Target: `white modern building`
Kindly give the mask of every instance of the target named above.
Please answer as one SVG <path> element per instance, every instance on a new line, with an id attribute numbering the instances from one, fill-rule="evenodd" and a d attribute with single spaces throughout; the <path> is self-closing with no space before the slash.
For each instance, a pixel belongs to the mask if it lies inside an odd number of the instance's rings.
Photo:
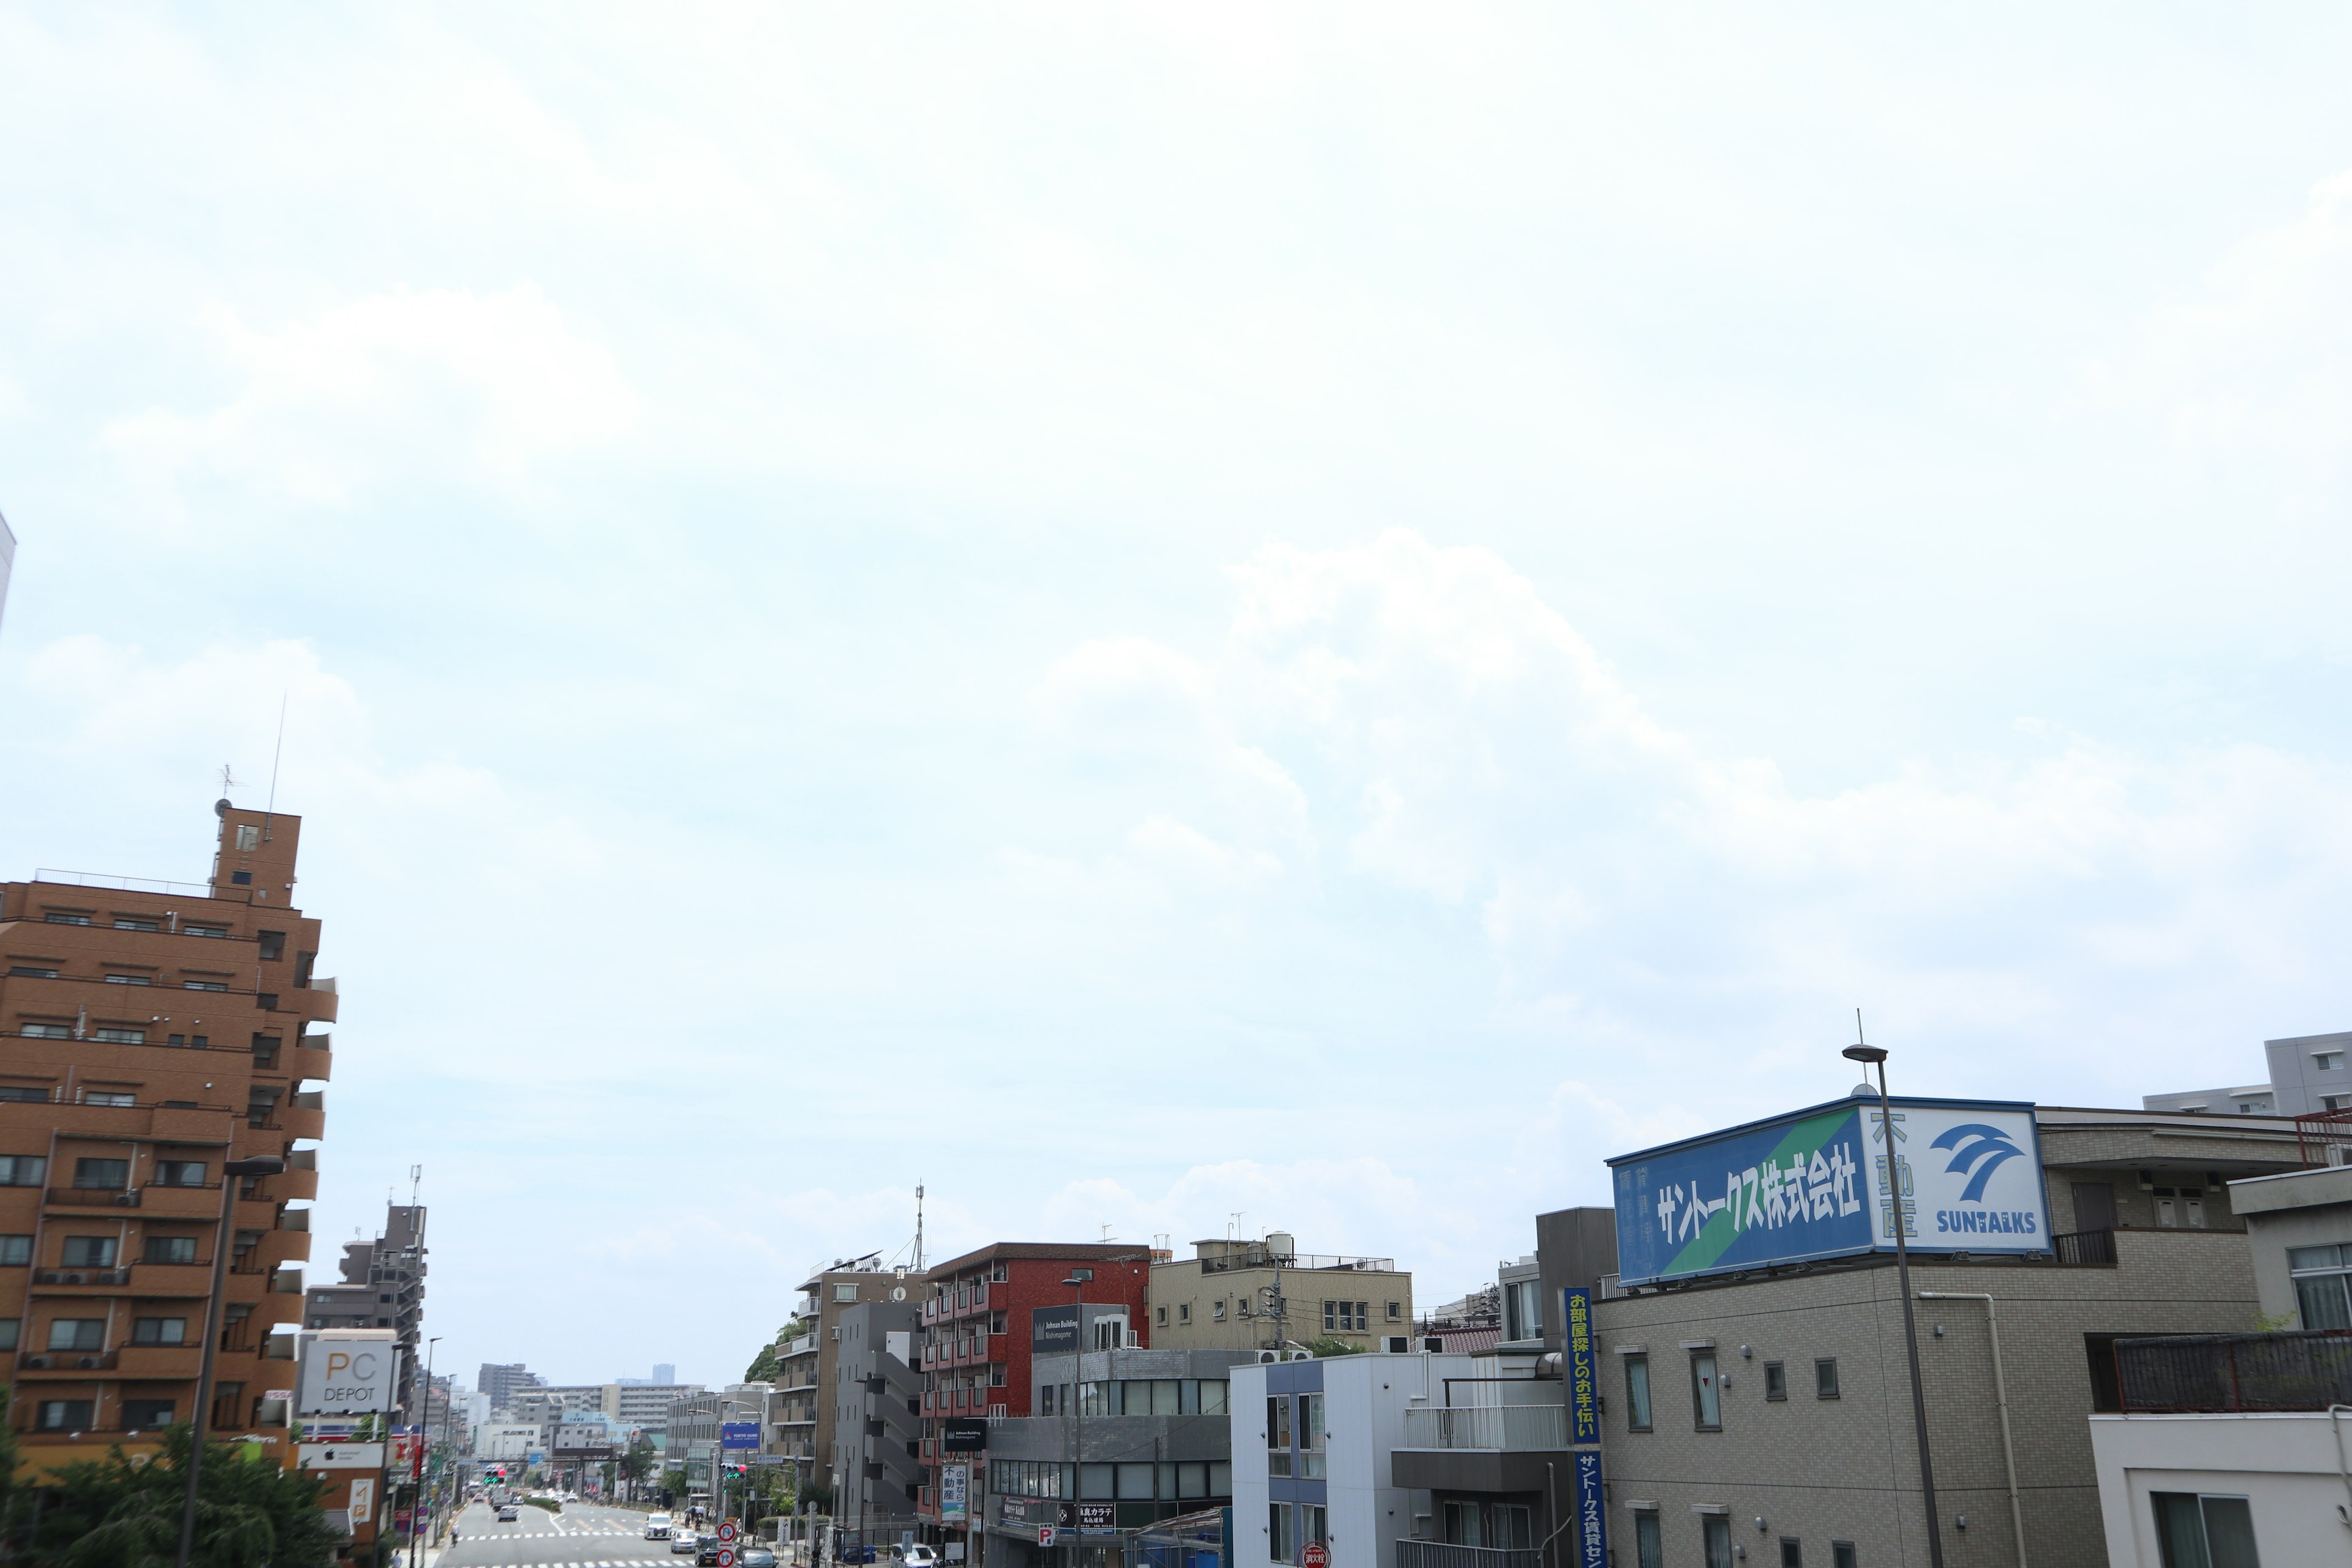
<path id="1" fill-rule="evenodd" d="M 1502 1563 L 1507 1552 L 1531 1562 L 1549 1520 L 1539 1480 L 1507 1498 L 1496 1478 L 1507 1468 L 1542 1476 L 1543 1456 L 1566 1449 L 1562 1384 L 1509 1371 L 1498 1357 L 1447 1353 L 1376 1352 L 1349 1355 L 1246 1363 L 1231 1369 L 1233 1565 L 1248 1568 L 1297 1563 L 1308 1542 L 1324 1544 L 1333 1568 L 1427 1568 L 1475 1560 Z"/>

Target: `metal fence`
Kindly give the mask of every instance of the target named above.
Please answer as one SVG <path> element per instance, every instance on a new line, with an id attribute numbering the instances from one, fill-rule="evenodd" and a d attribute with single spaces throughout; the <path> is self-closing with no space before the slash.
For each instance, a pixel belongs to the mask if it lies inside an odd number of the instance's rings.
<path id="1" fill-rule="evenodd" d="M 2117 1342 L 2115 1350 L 2125 1412 L 2175 1412 L 2304 1411 L 2326 1409 L 2331 1404 L 2352 1404 L 2352 1331 L 2321 1331 L 2246 1335 L 2174 1336 Z"/>
<path id="2" fill-rule="evenodd" d="M 1395 1541 L 1395 1568 L 1540 1568 L 1544 1553 L 1535 1548 L 1489 1548 L 1406 1539 Z"/>
<path id="3" fill-rule="evenodd" d="M 2341 1110 L 2297 1115 L 2295 1122 L 2299 1158 L 2305 1169 L 2352 1163 L 2352 1110 Z"/>

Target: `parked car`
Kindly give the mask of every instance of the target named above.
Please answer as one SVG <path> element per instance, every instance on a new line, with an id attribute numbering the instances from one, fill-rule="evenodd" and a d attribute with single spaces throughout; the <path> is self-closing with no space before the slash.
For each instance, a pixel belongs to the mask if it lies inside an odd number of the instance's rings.
<path id="1" fill-rule="evenodd" d="M 651 1540 L 667 1539 L 671 1534 L 673 1524 L 672 1516 L 666 1512 L 655 1512 L 648 1515 L 645 1531 L 645 1539 Z"/>
<path id="2" fill-rule="evenodd" d="M 773 1550 L 765 1544 L 753 1543 L 745 1546 L 740 1550 L 737 1558 L 738 1568 L 776 1568 L 777 1559 Z"/>
<path id="3" fill-rule="evenodd" d="M 929 1544 L 914 1544 L 894 1551 L 893 1554 L 904 1568 L 940 1568 L 940 1561 L 936 1549 Z"/>
<path id="4" fill-rule="evenodd" d="M 671 1538 L 670 1550 L 673 1553 L 696 1552 L 698 1543 L 697 1534 L 689 1530 L 679 1530 Z"/>

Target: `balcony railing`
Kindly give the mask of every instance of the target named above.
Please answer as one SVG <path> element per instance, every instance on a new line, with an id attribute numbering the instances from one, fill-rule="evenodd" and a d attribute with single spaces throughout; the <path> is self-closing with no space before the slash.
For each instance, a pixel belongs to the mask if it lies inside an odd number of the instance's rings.
<path id="1" fill-rule="evenodd" d="M 1465 1408 L 1408 1409 L 1404 1414 L 1404 1445 L 1407 1448 L 1508 1451 L 1551 1451 L 1568 1448 L 1567 1411 L 1562 1405 L 1533 1405 Z"/>
<path id="2" fill-rule="evenodd" d="M 138 1207 L 141 1204 L 140 1190 L 82 1188 L 48 1188 L 46 1201 L 51 1205 L 100 1207 Z"/>
<path id="3" fill-rule="evenodd" d="M 131 1274 L 128 1268 L 77 1268 L 41 1269 L 36 1272 L 35 1284 L 46 1286 L 123 1286 L 130 1282 Z"/>
<path id="4" fill-rule="evenodd" d="M 2100 1229 L 2055 1234 L 2051 1237 L 2055 1261 L 2062 1266 L 2081 1267 L 2114 1267 L 2117 1264 L 2113 1229 Z"/>
<path id="5" fill-rule="evenodd" d="M 1335 1255 L 1276 1255 L 1255 1252 L 1247 1254 L 1204 1258 L 1199 1260 L 1203 1273 L 1279 1268 L 1290 1269 L 1396 1272 L 1393 1258 L 1349 1257 Z"/>
<path id="6" fill-rule="evenodd" d="M 1413 1540 L 1398 1540 L 1395 1543 L 1395 1568 L 1542 1568 L 1543 1553 L 1535 1548 L 1490 1548 Z"/>
<path id="7" fill-rule="evenodd" d="M 2336 1404 L 2352 1405 L 2352 1331 L 2317 1331 L 2250 1335 L 2169 1336 L 2118 1342 L 2115 1348 L 2124 1410 L 2128 1413 L 2175 1412 L 2319 1411 Z"/>

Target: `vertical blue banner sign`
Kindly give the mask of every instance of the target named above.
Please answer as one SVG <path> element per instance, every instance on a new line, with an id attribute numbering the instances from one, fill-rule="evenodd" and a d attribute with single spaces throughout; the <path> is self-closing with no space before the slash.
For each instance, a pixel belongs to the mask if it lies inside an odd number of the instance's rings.
<path id="1" fill-rule="evenodd" d="M 1575 1485 L 1575 1525 L 1572 1534 L 1576 1543 L 1575 1568 L 1609 1568 L 1600 1452 L 1587 1448 L 1571 1453 Z"/>
<path id="2" fill-rule="evenodd" d="M 1581 1286 L 1564 1289 L 1564 1342 L 1566 1349 L 1566 1377 L 1570 1418 L 1570 1441 L 1572 1446 L 1598 1444 L 1601 1440 L 1590 1289 Z"/>

